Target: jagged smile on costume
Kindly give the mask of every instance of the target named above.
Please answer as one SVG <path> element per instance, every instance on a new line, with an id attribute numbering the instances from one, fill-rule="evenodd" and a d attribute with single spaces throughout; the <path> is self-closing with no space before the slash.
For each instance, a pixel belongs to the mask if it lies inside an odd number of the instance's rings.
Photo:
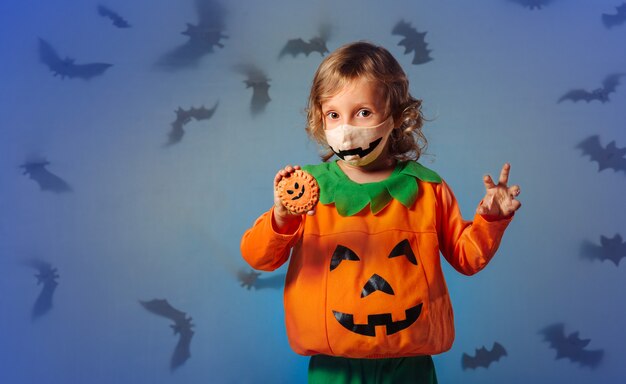
<path id="1" fill-rule="evenodd" d="M 361 159 L 369 154 L 381 143 L 383 138 L 381 137 L 374 141 L 369 144 L 368 148 L 364 149 L 360 147 L 346 150 L 340 150 L 338 151 L 331 147 L 331 149 L 337 156 L 343 160 L 347 156 L 359 156 Z"/>
<path id="2" fill-rule="evenodd" d="M 383 325 L 386 327 L 386 334 L 389 335 L 396 333 L 409 327 L 419 318 L 423 304 L 421 303 L 404 311 L 406 315 L 405 320 L 393 321 L 391 313 L 373 314 L 368 315 L 368 324 L 354 324 L 353 314 L 348 314 L 333 310 L 333 313 L 338 322 L 345 328 L 355 333 L 366 336 L 375 336 L 375 327 Z"/>

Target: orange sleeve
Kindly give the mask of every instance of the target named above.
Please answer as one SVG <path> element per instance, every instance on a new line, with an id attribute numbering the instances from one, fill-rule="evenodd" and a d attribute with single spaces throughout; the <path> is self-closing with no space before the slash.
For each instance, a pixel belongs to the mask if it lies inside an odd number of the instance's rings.
<path id="1" fill-rule="evenodd" d="M 304 219 L 301 221 L 299 226 L 293 234 L 280 234 L 274 229 L 273 218 L 273 208 L 257 219 L 252 227 L 245 232 L 242 238 L 240 246 L 241 252 L 244 259 L 252 268 L 267 271 L 272 271 L 283 265 L 289 257 L 291 248 L 300 237 L 302 232 Z"/>
<path id="2" fill-rule="evenodd" d="M 493 221 L 488 221 L 480 215 L 476 214 L 473 221 L 467 221 L 462 218 L 461 213 L 454 195 L 446 183 L 437 184 L 438 205 L 437 209 L 439 241 L 441 251 L 446 260 L 458 271 L 466 275 L 472 275 L 483 269 L 496 253 L 505 230 L 512 219 L 511 217 Z"/>

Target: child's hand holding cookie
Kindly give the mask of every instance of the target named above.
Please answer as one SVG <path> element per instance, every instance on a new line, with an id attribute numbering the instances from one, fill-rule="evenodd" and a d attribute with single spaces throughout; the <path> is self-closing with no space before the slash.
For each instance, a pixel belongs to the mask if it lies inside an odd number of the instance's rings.
<path id="1" fill-rule="evenodd" d="M 312 216 L 315 212 L 315 207 L 319 198 L 319 188 L 314 178 L 309 174 L 301 170 L 300 166 L 288 166 L 278 171 L 274 180 L 274 220 L 281 232 L 283 229 L 287 232 L 293 232 L 289 229 L 296 229 L 301 219 L 301 215 L 305 213 Z"/>

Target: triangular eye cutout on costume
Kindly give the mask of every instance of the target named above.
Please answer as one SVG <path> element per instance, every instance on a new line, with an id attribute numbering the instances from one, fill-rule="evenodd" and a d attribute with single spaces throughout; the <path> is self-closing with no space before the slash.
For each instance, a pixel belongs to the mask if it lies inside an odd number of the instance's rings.
<path id="1" fill-rule="evenodd" d="M 359 257 L 357 256 L 355 252 L 350 249 L 346 247 L 338 244 L 332 256 L 330 266 L 330 271 L 334 270 L 343 260 L 360 261 Z"/>
<path id="2" fill-rule="evenodd" d="M 409 241 L 406 239 L 396 245 L 392 250 L 388 257 L 391 258 L 401 256 L 406 256 L 409 262 L 417 266 L 417 261 L 415 255 L 412 250 Z"/>

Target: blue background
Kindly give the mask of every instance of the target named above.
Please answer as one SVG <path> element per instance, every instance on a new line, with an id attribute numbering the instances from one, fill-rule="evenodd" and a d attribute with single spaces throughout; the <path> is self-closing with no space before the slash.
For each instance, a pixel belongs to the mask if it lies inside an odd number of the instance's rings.
<path id="1" fill-rule="evenodd" d="M 468 279 L 446 266 L 446 275 L 456 314 L 457 338 L 452 350 L 434 357 L 441 383 L 615 383 L 624 378 L 626 265 L 581 259 L 581 244 L 624 233 L 626 173 L 599 169 L 575 146 L 590 135 L 598 135 L 603 146 L 614 140 L 619 148 L 626 147 L 626 86 L 621 84 L 608 103 L 556 101 L 571 88 L 597 89 L 606 75 L 626 71 L 626 24 L 608 29 L 601 24 L 601 13 L 614 13 L 619 1 L 553 1 L 536 10 L 508 0 L 454 1 L 251 1 L 224 2 L 224 46 L 203 57 L 195 66 L 174 70 L 156 66 L 159 58 L 185 41 L 185 24 L 198 22 L 193 0 L 108 1 L 104 4 L 123 15 L 133 27 L 121 30 L 96 13 L 97 1 L 3 0 L 0 4 L 0 110 L 0 383 L 305 383 L 308 359 L 291 352 L 284 333 L 281 282 L 285 269 L 259 275 L 255 289 L 243 288 L 237 273 L 250 271 L 238 253 L 240 236 L 272 203 L 272 178 L 284 164 L 318 163 L 317 146 L 306 138 L 304 110 L 312 76 L 322 57 L 318 54 L 277 57 L 290 38 L 311 39 L 325 22 L 332 28 L 327 45 L 332 50 L 347 42 L 366 39 L 389 48 L 410 77 L 412 94 L 423 100 L 429 149 L 420 162 L 441 174 L 454 190 L 464 215 L 469 219 L 484 192 L 481 178 L 486 172 L 496 176 L 505 160 L 512 164 L 511 182 L 521 185 L 523 206 L 508 229 L 496 258 L 484 271 Z M 192 358 L 172 373 L 168 361 L 177 340 L 168 326 L 170 321 L 147 312 L 137 301 L 164 298 L 193 318 L 195 333 L 191 346 Z M 593 370 L 557 356 L 538 332 L 552 323 L 564 323 L 566 332 L 591 340 L 587 348 L 604 350 L 603 362 Z M 38 60 L 38 37 L 46 40 L 63 56 L 74 57 L 77 63 L 102 62 L 114 64 L 102 75 L 88 81 L 56 77 Z M 24 261 L 34 258 L 50 262 L 60 275 L 51 311 L 33 321 L 30 313 L 41 287 Z M 424 33 L 434 61 L 415 66 L 390 30 L 402 18 Z M 43 192 L 18 166 L 33 158 L 47 158 L 49 171 L 63 178 L 73 187 L 70 193 Z M 251 93 L 237 67 L 254 64 L 270 77 L 270 104 L 255 116 L 250 111 Z M 210 107 L 220 102 L 211 120 L 191 121 L 180 144 L 163 147 L 177 108 Z M 498 341 L 509 353 L 487 369 L 461 370 L 461 356 Z"/>

